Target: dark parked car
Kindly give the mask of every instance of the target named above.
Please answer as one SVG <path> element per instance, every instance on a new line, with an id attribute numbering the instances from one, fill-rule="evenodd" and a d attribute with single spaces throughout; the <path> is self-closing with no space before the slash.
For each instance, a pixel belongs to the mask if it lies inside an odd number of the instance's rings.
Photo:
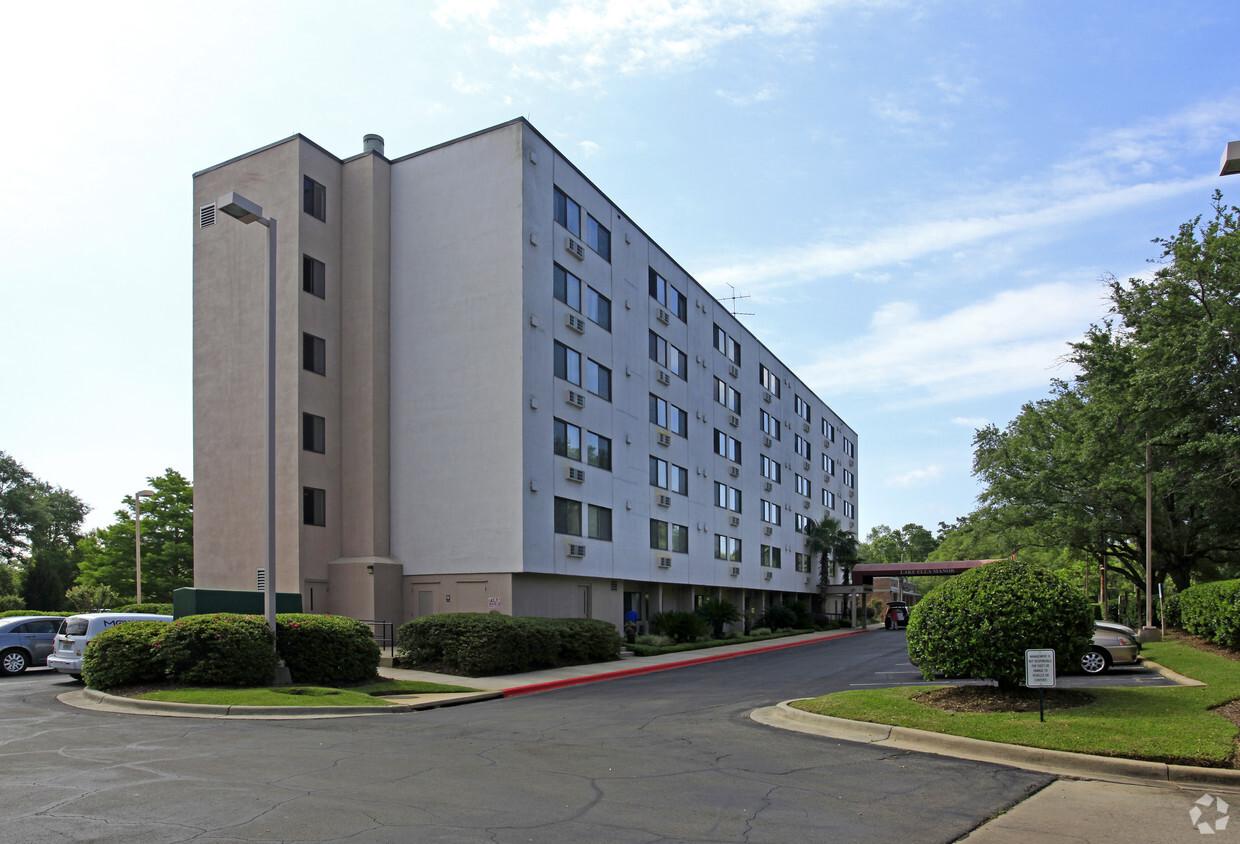
<path id="1" fill-rule="evenodd" d="M 52 651 L 54 638 L 63 618 L 54 616 L 20 616 L 0 619 L 0 673 L 7 675 L 20 674 L 32 665 L 43 666 Z"/>
<path id="2" fill-rule="evenodd" d="M 1116 623 L 1096 621 L 1092 647 L 1081 657 L 1081 667 L 1087 674 L 1099 674 L 1115 664 L 1136 664 L 1141 647 L 1136 632 L 1131 628 Z"/>

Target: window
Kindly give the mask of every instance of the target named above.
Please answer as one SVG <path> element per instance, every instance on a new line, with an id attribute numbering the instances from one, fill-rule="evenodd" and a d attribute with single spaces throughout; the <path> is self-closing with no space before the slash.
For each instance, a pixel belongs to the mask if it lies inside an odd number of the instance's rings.
<path id="1" fill-rule="evenodd" d="M 650 548 L 657 550 L 668 550 L 668 522 L 652 519 L 650 521 Z"/>
<path id="2" fill-rule="evenodd" d="M 781 568 L 781 549 L 777 547 L 761 545 L 761 556 L 760 563 L 762 567 Z"/>
<path id="3" fill-rule="evenodd" d="M 688 526 L 672 524 L 660 520 L 650 519 L 650 548 L 658 550 L 669 550 L 680 553 L 688 553 Z"/>
<path id="4" fill-rule="evenodd" d="M 822 431 L 824 438 L 831 442 L 835 442 L 835 426 L 826 419 L 822 419 Z"/>
<path id="5" fill-rule="evenodd" d="M 325 298 L 325 264 L 318 260 L 303 253 L 303 291 L 311 294 L 319 298 Z"/>
<path id="6" fill-rule="evenodd" d="M 607 401 L 611 401 L 611 370 L 591 359 L 588 359 L 587 372 L 587 387 L 588 391 Z"/>
<path id="7" fill-rule="evenodd" d="M 724 381 L 716 377 L 715 380 L 715 398 L 717 402 L 723 405 L 733 412 L 739 414 L 740 412 L 740 393 Z"/>
<path id="8" fill-rule="evenodd" d="M 780 525 L 782 509 L 778 503 L 771 502 L 764 499 L 761 501 L 763 522 L 764 521 L 774 525 Z"/>
<path id="9" fill-rule="evenodd" d="M 664 428 L 668 428 L 668 402 L 660 397 L 650 394 L 649 397 L 649 410 L 650 422 Z"/>
<path id="10" fill-rule="evenodd" d="M 730 510 L 737 513 L 742 512 L 741 497 L 741 491 L 719 482 L 715 482 L 715 502 L 716 506 Z"/>
<path id="11" fill-rule="evenodd" d="M 654 486 L 684 495 L 688 495 L 688 478 L 687 469 L 668 462 L 656 457 L 650 456 L 649 463 L 650 484 Z"/>
<path id="12" fill-rule="evenodd" d="M 666 489 L 668 486 L 668 462 L 652 456 L 649 459 L 649 467 L 650 485 Z"/>
<path id="13" fill-rule="evenodd" d="M 303 176 L 303 211 L 317 219 L 325 221 L 326 217 L 326 188 L 308 176 Z"/>
<path id="14" fill-rule="evenodd" d="M 578 501 L 558 497 L 554 498 L 554 533 L 578 536 L 582 535 L 582 504 Z"/>
<path id="15" fill-rule="evenodd" d="M 780 383 L 779 378 L 764 365 L 760 365 L 759 372 L 759 381 L 762 387 L 772 394 L 777 399 L 780 395 Z"/>
<path id="16" fill-rule="evenodd" d="M 760 458 L 762 476 L 767 478 L 777 483 L 781 483 L 781 464 L 777 461 L 764 454 Z"/>
<path id="17" fill-rule="evenodd" d="M 853 488 L 855 487 L 855 475 L 848 470 L 843 470 L 843 482 L 846 487 Z"/>
<path id="18" fill-rule="evenodd" d="M 310 487 L 303 487 L 303 524 L 313 526 L 326 526 L 326 490 Z"/>
<path id="19" fill-rule="evenodd" d="M 714 347 L 725 355 L 730 361 L 739 366 L 741 362 L 741 354 L 740 345 L 731 337 L 718 325 L 718 324 L 714 324 Z"/>
<path id="20" fill-rule="evenodd" d="M 667 341 L 653 330 L 648 335 L 649 358 L 653 361 L 663 366 L 667 367 Z"/>
<path id="21" fill-rule="evenodd" d="M 588 504 L 587 520 L 588 538 L 608 541 L 612 541 L 612 513 L 611 509 Z"/>
<path id="22" fill-rule="evenodd" d="M 741 539 L 715 534 L 715 557 L 718 559 L 737 563 L 741 562 Z"/>
<path id="23" fill-rule="evenodd" d="M 688 548 L 689 528 L 684 525 L 670 524 L 671 551 L 681 553 L 688 553 Z"/>
<path id="24" fill-rule="evenodd" d="M 715 428 L 715 453 L 737 463 L 741 463 L 741 443 L 737 440 L 727 435 L 721 431 Z"/>
<path id="25" fill-rule="evenodd" d="M 669 403 L 665 400 L 653 394 L 649 394 L 649 402 L 650 422 L 668 429 L 673 433 L 687 438 L 687 412 Z"/>
<path id="26" fill-rule="evenodd" d="M 854 443 L 846 438 L 843 439 L 843 450 L 846 455 L 850 457 L 855 457 L 855 447 Z"/>
<path id="27" fill-rule="evenodd" d="M 669 370 L 683 380 L 687 380 L 687 357 L 685 353 L 670 343 L 668 345 L 667 366 Z"/>
<path id="28" fill-rule="evenodd" d="M 836 468 L 834 459 L 824 453 L 822 456 L 822 463 L 823 471 L 834 477 Z"/>
<path id="29" fill-rule="evenodd" d="M 592 466 L 609 471 L 612 467 L 611 450 L 611 439 L 593 432 L 587 432 L 587 463 Z"/>
<path id="30" fill-rule="evenodd" d="M 303 450 L 318 453 L 325 453 L 325 418 L 303 411 L 303 430 Z"/>
<path id="31" fill-rule="evenodd" d="M 308 333 L 303 332 L 303 369 L 321 375 L 326 375 L 326 347 L 325 340 Z"/>
<path id="32" fill-rule="evenodd" d="M 810 447 L 808 441 L 799 435 L 795 435 L 794 450 L 800 455 L 807 460 L 810 458 Z"/>
<path id="33" fill-rule="evenodd" d="M 610 332 L 611 328 L 611 301 L 593 289 L 587 286 L 586 316 L 593 322 Z"/>
<path id="34" fill-rule="evenodd" d="M 772 416 L 764 410 L 760 410 L 760 422 L 762 431 L 774 439 L 779 441 L 781 432 L 780 421 L 776 418 Z"/>
<path id="35" fill-rule="evenodd" d="M 798 533 L 804 533 L 810 521 L 810 517 L 799 513 L 794 516 L 795 530 Z"/>
<path id="36" fill-rule="evenodd" d="M 799 474 L 795 475 L 796 490 L 798 494 L 808 497 L 811 496 L 811 488 L 809 480 Z"/>
<path id="37" fill-rule="evenodd" d="M 554 202 L 554 215 L 555 221 L 564 227 L 572 234 L 581 237 L 580 223 L 581 209 L 579 204 L 557 187 L 555 191 Z"/>
<path id="38" fill-rule="evenodd" d="M 575 460 L 581 460 L 581 428 L 556 418 L 554 422 L 554 453 Z"/>
<path id="39" fill-rule="evenodd" d="M 553 283 L 554 298 L 562 302 L 577 311 L 581 312 L 581 283 L 580 279 L 559 265 L 554 264 Z"/>
<path id="40" fill-rule="evenodd" d="M 609 262 L 611 257 L 611 243 L 609 230 L 601 225 L 593 216 L 587 214 L 587 233 L 586 238 L 587 244 L 603 258 Z"/>
<path id="41" fill-rule="evenodd" d="M 850 502 L 845 501 L 843 505 L 843 509 L 845 517 L 850 519 L 855 517 L 855 506 Z"/>
<path id="42" fill-rule="evenodd" d="M 649 288 L 650 296 L 674 314 L 683 322 L 687 321 L 687 301 L 684 295 L 674 286 L 669 283 L 651 267 L 649 273 Z"/>
<path id="43" fill-rule="evenodd" d="M 824 506 L 831 510 L 835 510 L 836 500 L 835 493 L 826 489 L 822 489 L 822 502 Z"/>
<path id="44" fill-rule="evenodd" d="M 669 476 L 669 489 L 673 492 L 683 495 L 688 495 L 688 477 L 687 468 L 672 464 Z"/>
<path id="45" fill-rule="evenodd" d="M 811 415 L 808 403 L 798 395 L 794 395 L 794 405 L 796 414 L 807 422 L 811 420 Z"/>
<path id="46" fill-rule="evenodd" d="M 809 573 L 811 570 L 811 564 L 810 555 L 798 552 L 795 554 L 795 566 L 797 572 Z"/>
<path id="47" fill-rule="evenodd" d="M 555 340 L 554 347 L 554 375 L 575 385 L 581 386 L 581 358 L 579 353 Z"/>

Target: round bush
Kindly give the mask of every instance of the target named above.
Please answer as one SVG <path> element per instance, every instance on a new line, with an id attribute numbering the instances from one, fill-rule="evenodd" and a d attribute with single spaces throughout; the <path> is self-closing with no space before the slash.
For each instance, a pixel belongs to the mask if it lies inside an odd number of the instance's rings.
<path id="1" fill-rule="evenodd" d="M 937 672 L 950 676 L 994 679 L 1002 689 L 1016 688 L 1024 679 L 1025 649 L 1055 649 L 1059 672 L 1073 667 L 1092 642 L 1093 620 L 1089 602 L 1076 587 L 1044 568 L 1012 560 L 998 560 L 957 575 L 924 597 L 912 610 L 907 629 L 908 655 L 928 680 Z"/>
<path id="2" fill-rule="evenodd" d="M 164 679 L 163 664 L 154 646 L 155 639 L 169 626 L 165 621 L 131 621 L 103 630 L 90 640 L 83 656 L 82 677 L 87 686 L 102 691 L 120 686 L 156 682 Z"/>
<path id="3" fill-rule="evenodd" d="M 365 682 L 376 677 L 381 652 L 368 624 L 348 617 L 298 613 L 277 615 L 277 648 L 296 683 L 315 685 L 333 685 Z"/>
<path id="4" fill-rule="evenodd" d="M 270 685 L 274 677 L 276 657 L 271 634 L 264 618 L 260 616 L 225 613 L 185 616 L 171 624 L 165 624 L 153 644 L 163 662 L 168 680 L 187 685 L 217 685 L 243 687 L 260 687 Z"/>

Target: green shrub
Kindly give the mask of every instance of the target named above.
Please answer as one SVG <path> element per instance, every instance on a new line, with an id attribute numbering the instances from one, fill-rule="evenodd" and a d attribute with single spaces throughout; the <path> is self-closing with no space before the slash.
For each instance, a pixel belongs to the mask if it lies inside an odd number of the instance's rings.
<path id="1" fill-rule="evenodd" d="M 171 623 L 161 625 L 161 631 L 154 644 L 164 664 L 165 675 L 169 680 L 186 685 L 218 685 L 244 687 L 268 686 L 273 679 L 276 661 L 271 634 L 264 618 L 260 616 L 225 613 L 187 616 Z"/>
<path id="2" fill-rule="evenodd" d="M 1163 611 L 1165 623 L 1169 626 L 1179 627 L 1183 626 L 1182 618 L 1180 609 L 1181 601 L 1181 593 L 1175 593 L 1166 597 L 1163 602 Z"/>
<path id="3" fill-rule="evenodd" d="M 121 604 L 122 600 L 119 594 L 110 587 L 105 585 L 95 586 L 86 586 L 82 585 L 70 588 L 65 594 L 66 601 L 71 608 L 78 612 L 87 612 L 107 610 Z"/>
<path id="4" fill-rule="evenodd" d="M 673 640 L 669 637 L 661 635 L 647 634 L 636 636 L 635 644 L 647 646 L 661 647 L 665 647 L 673 644 Z"/>
<path id="5" fill-rule="evenodd" d="M 711 598 L 702 601 L 695 610 L 698 616 L 711 628 L 713 638 L 718 639 L 723 638 L 723 626 L 740 620 L 741 616 L 735 604 L 728 601 L 716 598 Z"/>
<path id="6" fill-rule="evenodd" d="M 614 626 L 605 622 L 586 619 L 556 619 L 516 617 L 487 613 L 449 613 L 420 617 L 400 626 L 397 635 L 398 657 L 407 664 L 437 666 L 460 674 L 472 676 L 522 672 L 545 667 L 619 658 L 620 638 Z"/>
<path id="7" fill-rule="evenodd" d="M 88 687 L 105 690 L 121 686 L 162 681 L 165 675 L 163 661 L 154 645 L 157 638 L 169 625 L 165 622 L 153 621 L 131 621 L 103 630 L 90 640 L 83 656 L 82 677 Z"/>
<path id="8" fill-rule="evenodd" d="M 0 618 L 5 611 L 21 611 L 24 606 L 24 600 L 21 596 L 14 594 L 0 595 Z"/>
<path id="9" fill-rule="evenodd" d="M 760 637 L 772 635 L 772 629 L 765 627 L 756 627 L 750 631 L 749 635 L 753 637 Z"/>
<path id="10" fill-rule="evenodd" d="M 134 603 L 117 607 L 112 611 L 116 612 L 131 613 L 142 613 L 164 615 L 173 615 L 173 605 L 170 603 Z"/>
<path id="11" fill-rule="evenodd" d="M 678 643 L 685 643 L 692 642 L 707 635 L 709 631 L 706 621 L 694 613 L 675 610 L 669 610 L 652 615 L 650 619 L 650 629 L 654 632 L 668 636 Z"/>
<path id="12" fill-rule="evenodd" d="M 18 608 L 12 610 L 0 611 L 0 618 L 4 618 L 28 616 L 48 616 L 67 617 L 78 614 L 74 612 L 62 611 L 53 611 L 31 610 Z"/>
<path id="13" fill-rule="evenodd" d="M 381 652 L 368 625 L 349 617 L 296 613 L 277 615 L 277 649 L 296 683 L 311 685 L 332 685 L 364 682 L 376 676 Z"/>
<path id="14" fill-rule="evenodd" d="M 790 607 L 782 605 L 774 605 L 769 607 L 759 616 L 758 621 L 759 626 L 775 629 L 792 628 L 796 623 L 797 617 L 795 611 Z"/>
<path id="15" fill-rule="evenodd" d="M 1178 596 L 1178 610 L 1181 626 L 1188 632 L 1217 644 L 1229 647 L 1240 647 L 1240 579 L 1198 584 L 1187 589 Z"/>
<path id="16" fill-rule="evenodd" d="M 801 629 L 806 629 L 814 626 L 814 620 L 808 603 L 803 601 L 793 601 L 786 604 L 787 608 L 793 612 L 793 621 L 790 626 Z"/>
<path id="17" fill-rule="evenodd" d="M 1060 671 L 1074 665 L 1081 654 L 1089 648 L 1094 627 L 1088 600 L 1070 583 L 1044 568 L 1012 560 L 998 560 L 956 576 L 923 598 L 911 611 L 907 632 L 909 657 L 929 680 L 937 672 L 952 676 L 994 679 L 1003 690 L 1016 687 L 1024 677 L 1025 649 L 1054 648 Z"/>

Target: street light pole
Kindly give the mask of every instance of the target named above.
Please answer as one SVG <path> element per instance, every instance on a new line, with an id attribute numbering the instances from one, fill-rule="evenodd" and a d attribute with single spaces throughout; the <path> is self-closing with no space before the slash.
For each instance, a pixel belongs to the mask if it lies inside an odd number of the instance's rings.
<path id="1" fill-rule="evenodd" d="M 154 490 L 146 489 L 137 492 L 134 499 L 135 515 L 135 540 L 136 574 L 135 580 L 136 592 L 136 603 L 142 604 L 141 580 L 141 535 L 140 502 L 142 498 L 156 495 Z"/>

